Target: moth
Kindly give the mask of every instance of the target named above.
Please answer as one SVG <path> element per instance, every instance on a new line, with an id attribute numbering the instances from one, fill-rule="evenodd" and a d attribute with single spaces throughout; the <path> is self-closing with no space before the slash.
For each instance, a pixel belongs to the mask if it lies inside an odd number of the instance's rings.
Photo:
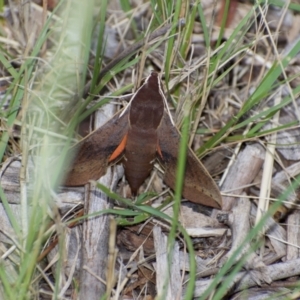
<path id="1" fill-rule="evenodd" d="M 67 176 L 65 186 L 78 186 L 86 184 L 90 180 L 96 180 L 104 175 L 109 164 L 121 158 L 125 169 L 125 176 L 134 195 L 138 194 L 138 189 L 149 175 L 153 167 L 153 163 L 157 160 L 164 170 L 164 182 L 174 190 L 176 179 L 177 160 L 181 135 L 173 123 L 167 110 L 167 106 L 158 73 L 152 72 L 132 97 L 128 107 L 114 115 L 108 122 L 91 133 L 77 144 L 73 150 L 77 152 L 73 165 Z M 186 160 L 186 164 L 182 194 L 187 199 L 193 202 L 220 209 L 222 205 L 222 199 L 218 187 L 205 168 L 190 148 L 188 148 Z"/>

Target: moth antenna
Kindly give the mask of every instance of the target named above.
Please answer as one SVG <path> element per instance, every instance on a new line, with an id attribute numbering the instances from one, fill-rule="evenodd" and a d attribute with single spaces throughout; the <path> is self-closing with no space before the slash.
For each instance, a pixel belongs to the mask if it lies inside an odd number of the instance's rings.
<path id="1" fill-rule="evenodd" d="M 121 118 L 129 107 L 130 107 L 130 104 L 135 94 L 136 93 L 134 93 L 131 98 L 128 104 L 127 105 L 123 110 L 119 116 L 119 118 Z"/>
<path id="2" fill-rule="evenodd" d="M 175 126 L 175 123 L 170 112 L 168 105 L 167 100 L 161 86 L 161 81 L 159 77 L 159 83 L 158 81 L 159 87 L 159 91 L 164 101 L 165 107 L 170 118 L 172 125 Z"/>

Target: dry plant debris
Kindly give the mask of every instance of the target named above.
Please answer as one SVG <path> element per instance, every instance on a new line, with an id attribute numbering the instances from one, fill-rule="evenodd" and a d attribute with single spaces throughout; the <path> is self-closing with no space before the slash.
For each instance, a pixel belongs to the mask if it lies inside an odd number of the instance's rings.
<path id="1" fill-rule="evenodd" d="M 299 187 L 300 159 L 299 39 L 300 35 L 299 2 L 287 3 L 281 7 L 238 0 L 182 2 L 179 11 L 160 11 L 161 7 L 150 2 L 137 0 L 131 1 L 108 1 L 106 9 L 99 1 L 91 2 L 92 33 L 86 62 L 87 72 L 67 67 L 67 58 L 54 60 L 63 41 L 56 38 L 69 21 L 61 12 L 71 1 L 10 1 L 3 6 L 0 27 L 0 82 L 2 163 L 0 174 L 1 187 L 0 218 L 0 299 L 9 299 L 22 279 L 26 288 L 20 299 L 98 299 L 104 295 L 109 299 L 208 299 L 299 299 L 300 279 Z M 140 202 L 133 207 L 145 207 L 142 212 L 137 209 L 130 216 L 120 197 L 131 197 L 120 165 L 111 166 L 99 182 L 118 194 L 119 201 L 113 200 L 93 183 L 86 187 L 54 189 L 55 185 L 36 181 L 37 168 L 45 160 L 53 161 L 53 157 L 40 157 L 45 136 L 51 136 L 62 150 L 64 130 L 70 126 L 79 106 L 84 104 L 79 132 L 84 134 L 106 122 L 131 97 L 123 95 L 137 88 L 142 79 L 153 69 L 162 74 L 170 109 L 179 128 L 186 114 L 191 116 L 190 144 L 218 184 L 223 195 L 223 210 L 219 211 L 182 201 L 178 218 L 169 197 L 173 193 L 163 184 L 160 167 L 156 167 L 151 176 L 141 188 L 140 194 L 150 191 L 155 194 L 147 194 L 147 202 Z M 31 198 L 41 187 L 49 201 L 37 206 L 43 215 L 40 227 L 31 228 L 29 219 L 35 208 Z M 65 71 L 76 76 L 79 85 L 53 81 Z M 169 238 L 175 217 L 179 223 L 173 239 Z M 105 9 L 105 30 L 101 25 L 101 11 Z M 33 240 L 31 230 L 38 232 L 39 242 Z M 24 266 L 31 262 L 29 274 L 26 278 Z M 167 45 L 173 37 L 175 42 L 170 50 Z M 104 38 L 98 48 L 98 38 L 102 33 Z M 153 208 L 160 208 L 160 214 L 151 213 Z M 52 130 L 57 121 L 58 131 Z M 110 103 L 100 106 L 108 98 Z M 51 78 L 50 90 L 46 83 Z M 101 59 L 96 61 L 99 50 Z"/>

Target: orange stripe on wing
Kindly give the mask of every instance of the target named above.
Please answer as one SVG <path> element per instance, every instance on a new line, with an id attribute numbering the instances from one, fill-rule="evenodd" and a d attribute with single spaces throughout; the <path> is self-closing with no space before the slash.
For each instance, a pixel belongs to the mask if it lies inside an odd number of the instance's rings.
<path id="1" fill-rule="evenodd" d="M 157 151 L 159 155 L 161 158 L 162 160 L 163 158 L 163 157 L 160 146 L 159 145 L 158 143 L 157 145 Z"/>
<path id="2" fill-rule="evenodd" d="M 112 154 L 109 159 L 109 163 L 110 162 L 114 160 L 122 153 L 125 148 L 127 141 L 127 135 L 128 137 L 127 133 L 123 138 L 121 142 Z"/>

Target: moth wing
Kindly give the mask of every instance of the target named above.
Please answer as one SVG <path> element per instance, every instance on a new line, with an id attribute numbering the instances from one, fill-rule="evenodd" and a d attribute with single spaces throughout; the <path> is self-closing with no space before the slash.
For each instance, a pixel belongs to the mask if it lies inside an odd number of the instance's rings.
<path id="1" fill-rule="evenodd" d="M 67 186 L 78 186 L 86 184 L 90 180 L 96 180 L 105 174 L 108 164 L 110 156 L 119 145 L 127 133 L 129 125 L 128 122 L 128 114 L 129 110 L 127 110 L 120 118 L 121 111 L 116 114 L 101 127 L 92 132 L 69 150 L 76 153 L 74 158 L 73 163 L 67 173 L 65 184 Z"/>
<path id="2" fill-rule="evenodd" d="M 188 147 L 185 173 L 182 193 L 185 198 L 193 202 L 220 209 L 222 206 L 222 199 L 218 187 L 208 172 L 196 156 L 192 150 Z M 158 130 L 158 141 L 162 156 L 161 158 L 158 154 L 159 159 L 165 170 L 164 182 L 173 189 L 175 188 L 176 179 L 177 163 L 180 141 L 180 134 L 176 127 L 173 125 L 167 112 L 165 112 Z"/>

